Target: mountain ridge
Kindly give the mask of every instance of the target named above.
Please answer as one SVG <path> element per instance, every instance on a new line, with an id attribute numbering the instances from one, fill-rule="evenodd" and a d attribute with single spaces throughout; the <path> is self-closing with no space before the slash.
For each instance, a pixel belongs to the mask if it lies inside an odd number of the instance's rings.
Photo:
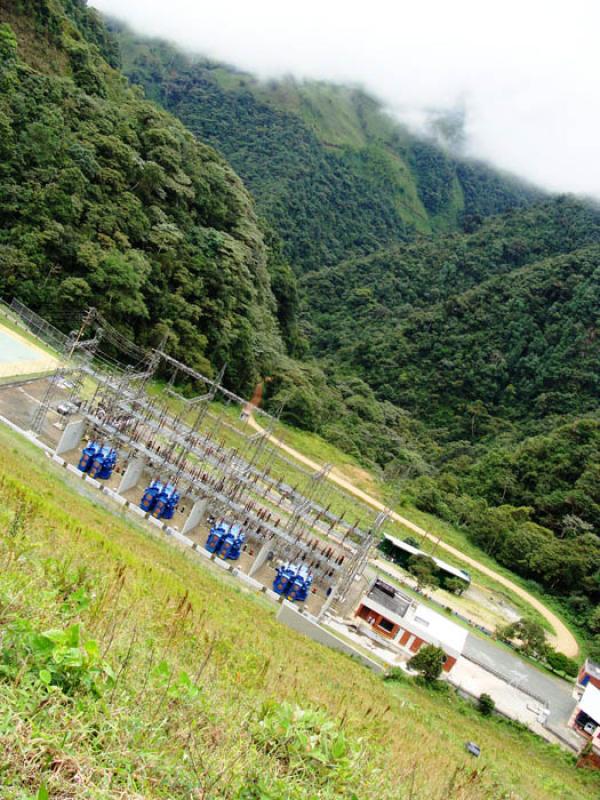
<path id="1" fill-rule="evenodd" d="M 432 141 L 415 135 L 385 112 L 382 104 L 363 90 L 324 82 L 300 82 L 291 78 L 261 82 L 247 73 L 203 58 L 190 56 L 163 41 L 136 36 L 119 22 L 108 22 L 121 47 L 124 71 L 132 82 L 143 86 L 149 96 L 177 115 L 196 134 L 218 148 L 235 167 L 257 199 L 259 209 L 281 236 L 289 262 L 299 271 L 331 265 L 351 255 L 363 254 L 398 239 L 411 239 L 416 234 L 459 228 L 465 216 L 495 213 L 513 206 L 526 205 L 543 195 L 541 191 L 477 161 L 457 158 Z"/>

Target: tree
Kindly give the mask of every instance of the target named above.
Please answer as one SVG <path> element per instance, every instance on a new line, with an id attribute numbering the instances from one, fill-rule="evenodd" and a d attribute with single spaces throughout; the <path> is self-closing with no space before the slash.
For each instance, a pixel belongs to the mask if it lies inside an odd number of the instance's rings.
<path id="1" fill-rule="evenodd" d="M 590 659 L 596 663 L 600 663 L 600 635 L 596 635 L 590 644 L 588 648 L 588 652 Z"/>
<path id="2" fill-rule="evenodd" d="M 542 626 L 534 620 L 528 619 L 522 619 L 505 626 L 498 631 L 499 637 L 507 641 L 514 641 L 518 642 L 518 647 L 526 654 L 534 657 L 541 658 L 545 657 L 548 651 L 548 647 L 546 641 L 546 634 Z"/>
<path id="3" fill-rule="evenodd" d="M 405 543 L 417 549 L 420 549 L 420 542 L 413 537 L 409 536 L 404 539 Z"/>
<path id="4" fill-rule="evenodd" d="M 466 410 L 470 416 L 470 429 L 471 439 L 475 438 L 476 434 L 477 420 L 483 422 L 489 419 L 489 414 L 485 405 L 481 400 L 477 400 L 474 402 L 467 405 Z"/>
<path id="5" fill-rule="evenodd" d="M 478 709 L 481 714 L 485 716 L 490 716 L 494 711 L 496 706 L 495 702 L 491 696 L 486 693 L 482 693 L 479 698 L 478 703 Z"/>
<path id="6" fill-rule="evenodd" d="M 591 631 L 595 633 L 600 633 L 600 606 L 594 609 L 589 616 L 587 624 Z"/>
<path id="7" fill-rule="evenodd" d="M 562 653 L 550 650 L 547 655 L 546 660 L 551 669 L 561 672 L 570 677 L 575 677 L 578 673 L 578 663 L 572 659 L 569 658 Z"/>
<path id="8" fill-rule="evenodd" d="M 415 578 L 419 589 L 424 589 L 428 587 L 436 587 L 440 584 L 436 574 L 437 568 L 434 561 L 427 556 L 415 555 L 409 559 L 407 565 L 408 569 Z"/>
<path id="9" fill-rule="evenodd" d="M 593 532 L 594 526 L 590 523 L 573 514 L 567 514 L 562 518 L 559 532 L 559 536 L 566 538 L 574 538 L 581 534 Z"/>
<path id="10" fill-rule="evenodd" d="M 424 681 L 428 683 L 434 683 L 439 677 L 442 671 L 446 656 L 442 649 L 433 645 L 425 645 L 420 648 L 418 653 L 409 660 L 408 666 L 415 671 L 419 672 Z"/>
<path id="11" fill-rule="evenodd" d="M 452 593 L 460 596 L 467 589 L 467 584 L 462 580 L 458 578 L 450 578 L 444 581 L 443 587 Z"/>

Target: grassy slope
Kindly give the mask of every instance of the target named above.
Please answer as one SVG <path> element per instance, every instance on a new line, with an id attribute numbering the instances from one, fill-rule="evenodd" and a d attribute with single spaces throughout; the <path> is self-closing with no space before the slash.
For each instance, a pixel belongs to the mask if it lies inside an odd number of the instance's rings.
<path id="1" fill-rule="evenodd" d="M 257 717 L 263 702 L 288 700 L 324 710 L 332 719 L 342 719 L 347 737 L 363 740 L 371 767 L 358 769 L 354 788 L 359 798 L 482 798 L 509 797 L 588 799 L 598 790 L 598 776 L 575 769 L 571 758 L 529 734 L 497 720 L 486 720 L 456 698 L 433 694 L 407 682 L 392 687 L 346 659 L 317 646 L 276 624 L 272 610 L 129 522 L 78 495 L 40 453 L 3 430 L 0 434 L 0 530 L 0 611 L 4 633 L 19 619 L 29 620 L 36 630 L 64 627 L 78 620 L 100 644 L 100 649 L 117 676 L 117 685 L 98 700 L 81 691 L 69 697 L 40 683 L 34 662 L 25 662 L 17 674 L 0 681 L 0 772 L 4 798 L 27 798 L 46 780 L 52 797 L 78 797 L 83 784 L 86 798 L 188 797 L 257 797 L 261 794 L 235 795 L 259 773 L 272 788 L 277 775 L 286 778 L 285 795 L 274 793 L 262 797 L 328 797 L 326 783 L 319 791 L 311 767 L 289 774 L 290 765 L 256 741 Z M 484 753 L 473 774 L 462 745 L 468 737 L 482 745 Z M 14 510 L 24 508 L 23 533 L 14 525 Z M 185 670 L 199 689 L 186 687 L 180 673 Z"/>

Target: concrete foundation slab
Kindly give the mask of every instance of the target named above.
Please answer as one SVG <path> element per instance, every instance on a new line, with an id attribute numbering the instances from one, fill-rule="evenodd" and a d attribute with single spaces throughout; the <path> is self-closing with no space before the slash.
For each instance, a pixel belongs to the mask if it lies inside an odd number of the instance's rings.
<path id="1" fill-rule="evenodd" d="M 78 468 L 71 464 L 67 464 L 67 470 L 76 475 L 81 479 L 84 477 L 85 473 L 81 472 Z"/>

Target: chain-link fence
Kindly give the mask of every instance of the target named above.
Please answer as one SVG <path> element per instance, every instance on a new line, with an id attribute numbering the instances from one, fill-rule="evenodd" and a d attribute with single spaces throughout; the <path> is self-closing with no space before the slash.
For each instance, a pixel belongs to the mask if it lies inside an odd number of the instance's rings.
<path id="1" fill-rule="evenodd" d="M 46 344 L 59 352 L 64 352 L 68 346 L 69 337 L 35 313 L 21 302 L 14 297 L 9 306 L 4 300 L 0 300 L 0 307 L 13 322 L 42 340 Z"/>

